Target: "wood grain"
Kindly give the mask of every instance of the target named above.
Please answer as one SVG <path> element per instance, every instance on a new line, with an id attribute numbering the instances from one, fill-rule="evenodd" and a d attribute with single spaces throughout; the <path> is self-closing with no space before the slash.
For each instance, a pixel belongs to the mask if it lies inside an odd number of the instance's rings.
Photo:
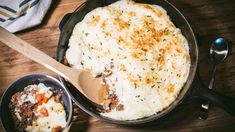
<path id="1" fill-rule="evenodd" d="M 222 93 L 228 95 L 235 97 L 235 16 L 234 14 L 235 10 L 235 0 L 196 0 L 192 1 L 186 0 L 168 0 L 173 4 L 185 15 L 192 27 L 196 35 L 198 41 L 200 53 L 200 58 L 199 65 L 200 73 L 204 82 L 207 83 L 209 79 L 209 72 L 211 68 L 211 65 L 209 57 L 209 48 L 213 40 L 217 37 L 225 37 L 230 41 L 231 53 L 224 63 L 218 66 L 218 71 L 215 80 L 215 85 L 214 90 Z M 136 131 L 138 132 L 143 131 L 221 131 L 235 131 L 235 117 L 233 117 L 216 107 L 211 107 L 209 111 L 209 118 L 204 121 L 198 119 L 198 114 L 201 102 L 200 100 L 190 100 L 176 110 L 166 119 L 160 122 L 154 122 L 148 125 L 130 126 L 123 126 L 111 124 L 91 117 L 79 109 L 75 107 L 77 119 L 74 121 L 70 131 L 83 131 L 96 132 L 103 131 L 101 132 L 112 131 L 116 132 L 123 131 L 131 132 Z M 34 46 L 43 51 L 52 57 L 55 57 L 56 53 L 56 48 L 60 32 L 58 28 L 59 23 L 65 14 L 74 10 L 84 1 L 82 0 L 60 0 L 55 2 L 51 9 L 48 13 L 41 25 L 18 33 L 16 35 L 30 43 Z M 56 77 L 58 76 L 42 66 L 26 58 L 15 51 L 0 43 L 0 97 L 4 91 L 15 79 L 27 74 L 34 73 L 45 73 Z"/>

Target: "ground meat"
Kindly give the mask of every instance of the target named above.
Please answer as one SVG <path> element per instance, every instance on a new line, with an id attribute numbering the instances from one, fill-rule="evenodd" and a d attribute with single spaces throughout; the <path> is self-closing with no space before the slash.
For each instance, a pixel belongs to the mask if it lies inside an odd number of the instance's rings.
<path id="1" fill-rule="evenodd" d="M 114 109 L 115 109 L 118 103 L 118 99 L 116 95 L 112 92 L 111 94 L 108 94 L 106 100 L 105 98 L 105 103 L 103 105 L 104 112 L 109 112 Z"/>
<path id="2" fill-rule="evenodd" d="M 24 131 L 24 130 L 28 125 L 32 125 L 33 120 L 36 120 L 37 118 L 32 111 L 37 108 L 37 105 L 30 103 L 31 102 L 26 102 L 21 105 L 21 107 L 18 107 L 18 105 L 16 105 L 16 102 L 10 102 L 9 107 L 9 108 L 11 112 L 12 118 L 13 116 L 14 124 L 17 132 L 18 131 Z M 16 113 L 15 109 L 18 109 L 19 112 L 18 112 L 21 117 L 21 121 L 19 120 L 15 114 Z"/>

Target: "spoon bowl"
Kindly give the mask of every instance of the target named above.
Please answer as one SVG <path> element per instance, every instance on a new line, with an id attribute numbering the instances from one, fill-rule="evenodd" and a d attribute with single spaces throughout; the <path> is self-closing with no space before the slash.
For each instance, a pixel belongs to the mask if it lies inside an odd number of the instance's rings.
<path id="1" fill-rule="evenodd" d="M 210 50 L 210 55 L 212 60 L 215 65 L 222 62 L 223 61 L 224 61 L 228 54 L 228 48 L 229 50 L 228 43 L 224 38 L 217 38 L 212 44 Z"/>

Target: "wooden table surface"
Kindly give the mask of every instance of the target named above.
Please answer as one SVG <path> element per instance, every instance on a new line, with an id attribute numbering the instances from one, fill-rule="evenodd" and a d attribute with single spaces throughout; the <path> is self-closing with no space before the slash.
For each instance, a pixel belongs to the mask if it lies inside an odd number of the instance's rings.
<path id="1" fill-rule="evenodd" d="M 228 39 L 231 45 L 235 43 L 235 4 L 234 0 L 168 0 L 172 3 L 185 15 L 195 32 L 198 42 L 200 53 L 200 59 L 199 63 L 200 69 L 200 73 L 204 82 L 207 83 L 209 79 L 209 72 L 211 68 L 211 65 L 209 57 L 209 49 L 212 41 L 217 37 L 224 37 Z M 96 131 L 125 131 L 129 132 L 136 131 L 227 131 L 225 132 L 235 131 L 235 118 L 226 113 L 222 110 L 216 107 L 211 107 L 209 111 L 209 118 L 206 120 L 198 120 L 198 112 L 200 108 L 201 101 L 197 100 L 193 100 L 184 104 L 173 113 L 165 120 L 161 122 L 152 123 L 148 125 L 130 126 L 123 126 L 112 124 L 98 120 L 88 115 L 76 107 L 78 115 L 77 120 L 74 121 L 70 131 L 87 131 L 91 132 Z M 43 51 L 55 59 L 57 45 L 60 32 L 58 26 L 63 16 L 67 13 L 71 12 L 77 8 L 85 0 L 57 0 L 52 7 L 46 16 L 42 24 L 36 27 L 17 33 L 16 35 L 30 43 L 34 46 Z M 38 64 L 26 58 L 20 54 L 1 43 L 0 44 L 0 97 L 5 89 L 9 86 L 11 82 L 18 78 L 27 74 L 36 73 L 43 73 L 58 77 L 57 75 Z M 215 80 L 214 90 L 222 93 L 228 95 L 235 97 L 235 45 L 231 46 L 232 52 L 224 63 L 218 66 L 217 74 Z M 0 131 L 3 130 L 0 126 Z"/>

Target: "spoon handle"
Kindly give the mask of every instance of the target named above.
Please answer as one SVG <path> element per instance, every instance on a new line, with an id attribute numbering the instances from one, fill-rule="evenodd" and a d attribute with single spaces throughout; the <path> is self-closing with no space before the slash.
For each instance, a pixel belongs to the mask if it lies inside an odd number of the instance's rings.
<path id="1" fill-rule="evenodd" d="M 204 120 L 208 118 L 208 113 L 209 105 L 209 101 L 207 101 L 201 105 L 201 109 L 199 113 L 199 118 Z M 211 77 L 210 82 L 208 88 L 211 89 L 213 88 L 214 81 L 216 70 L 216 66 L 217 65 L 213 64 L 211 75 Z"/>
<path id="2" fill-rule="evenodd" d="M 66 78 L 68 78 L 67 72 L 70 71 L 72 72 L 71 68 L 69 68 L 58 62 L 43 52 L 32 46 L 28 43 L 21 39 L 16 36 L 0 26 L 0 41 L 4 43 L 6 45 L 22 54 L 27 57 L 35 61 L 62 76 Z"/>
<path id="3" fill-rule="evenodd" d="M 213 68 L 210 81 L 208 88 L 211 89 L 213 88 L 215 75 L 216 71 L 216 66 L 217 65 L 213 64 L 213 66 L 212 70 Z"/>

